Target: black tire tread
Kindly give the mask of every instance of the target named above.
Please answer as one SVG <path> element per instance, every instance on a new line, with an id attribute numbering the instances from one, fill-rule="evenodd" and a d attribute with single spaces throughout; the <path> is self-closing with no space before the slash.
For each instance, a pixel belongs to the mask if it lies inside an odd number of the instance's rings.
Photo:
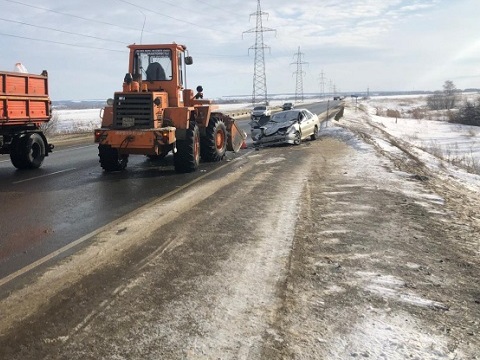
<path id="1" fill-rule="evenodd" d="M 207 127 L 205 136 L 201 138 L 201 148 L 200 146 L 202 160 L 208 162 L 217 162 L 222 160 L 225 155 L 226 151 L 227 143 L 227 133 L 226 126 L 223 120 L 216 117 L 211 117 L 209 123 Z M 217 131 L 223 131 L 225 140 L 223 145 L 221 149 L 218 149 L 216 145 L 216 135 Z"/>
<path id="2" fill-rule="evenodd" d="M 10 158 L 13 165 L 19 169 L 38 169 L 42 164 L 46 155 L 46 145 L 41 135 L 37 133 L 28 133 L 16 138 L 13 141 L 12 148 L 10 152 Z M 33 147 L 36 147 L 36 152 L 32 151 Z"/>
<path id="3" fill-rule="evenodd" d="M 99 161 L 102 168 L 107 172 L 120 171 L 125 169 L 127 165 L 128 161 L 128 155 L 119 155 L 118 150 L 110 147 L 110 146 L 101 144 L 98 146 L 99 152 Z"/>
<path id="4" fill-rule="evenodd" d="M 176 140 L 176 146 L 177 150 L 174 154 L 174 168 L 177 173 L 185 173 L 192 172 L 196 171 L 199 165 L 199 154 L 195 154 L 195 141 L 200 142 L 200 135 L 198 125 L 194 122 L 190 122 L 190 125 L 186 132 L 186 136 L 185 140 Z M 201 144 L 196 144 L 199 146 Z"/>

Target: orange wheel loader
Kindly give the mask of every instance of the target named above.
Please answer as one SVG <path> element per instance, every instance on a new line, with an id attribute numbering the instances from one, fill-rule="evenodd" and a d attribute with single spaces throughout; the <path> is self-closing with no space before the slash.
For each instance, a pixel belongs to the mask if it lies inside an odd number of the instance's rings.
<path id="1" fill-rule="evenodd" d="M 123 170 L 126 166 L 130 154 L 146 155 L 151 158 L 161 158 L 173 151 L 175 171 L 182 173 L 195 171 L 199 167 L 200 158 L 204 161 L 219 161 L 224 157 L 227 150 L 236 152 L 240 149 L 245 139 L 245 134 L 237 126 L 231 117 L 216 111 L 210 100 L 203 99 L 201 86 L 197 87 L 198 92 L 195 96 L 192 89 L 186 89 L 186 66 L 193 63 L 192 57 L 187 56 L 186 46 L 174 43 L 155 45 L 130 45 L 128 73 L 124 77 L 122 92 L 115 92 L 114 98 L 108 100 L 102 114 L 102 126 L 94 131 L 95 142 L 98 143 L 100 165 L 107 172 Z"/>

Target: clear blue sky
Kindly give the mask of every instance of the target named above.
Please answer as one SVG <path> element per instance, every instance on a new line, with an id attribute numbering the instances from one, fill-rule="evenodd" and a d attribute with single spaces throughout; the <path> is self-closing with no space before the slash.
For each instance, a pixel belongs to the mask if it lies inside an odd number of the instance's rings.
<path id="1" fill-rule="evenodd" d="M 127 67 L 127 45 L 133 43 L 184 43 L 195 60 L 188 69 L 189 88 L 202 83 L 206 97 L 252 94 L 254 52 L 247 49 L 255 44 L 255 35 L 243 32 L 255 27 L 256 0 L 185 0 L 179 1 L 93 0 L 0 0 L 0 69 L 11 71 L 16 62 L 22 62 L 31 73 L 40 73 L 44 68 L 49 71 L 51 96 L 53 100 L 103 99 L 112 96 L 114 91 L 120 90 Z M 440 90 L 445 80 L 452 80 L 458 88 L 480 87 L 480 0 L 298 0 L 295 5 L 291 0 L 262 0 L 263 25 L 277 31 L 264 33 L 264 41 L 270 48 L 265 54 L 268 93 L 295 93 L 295 54 L 299 46 L 305 63 L 304 92 L 319 92 L 320 72 L 324 72 L 327 92 L 331 83 L 340 91 L 351 92 L 385 90 Z"/>

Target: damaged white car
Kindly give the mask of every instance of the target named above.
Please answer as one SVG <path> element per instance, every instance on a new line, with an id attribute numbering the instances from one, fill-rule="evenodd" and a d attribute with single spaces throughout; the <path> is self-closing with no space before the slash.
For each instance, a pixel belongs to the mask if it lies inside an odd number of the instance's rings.
<path id="1" fill-rule="evenodd" d="M 301 141 L 307 138 L 314 140 L 318 137 L 320 126 L 319 117 L 306 109 L 293 109 L 291 110 L 283 111 L 273 114 L 267 123 L 261 124 L 255 121 L 250 122 L 252 138 L 255 146 L 263 145 L 290 144 L 299 145 Z"/>

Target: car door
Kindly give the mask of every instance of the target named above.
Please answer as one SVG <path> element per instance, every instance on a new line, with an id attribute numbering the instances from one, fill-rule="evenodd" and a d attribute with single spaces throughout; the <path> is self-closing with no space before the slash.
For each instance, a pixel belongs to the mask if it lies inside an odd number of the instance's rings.
<path id="1" fill-rule="evenodd" d="M 313 120 L 312 115 L 305 111 L 302 111 L 301 114 L 300 129 L 301 127 L 302 138 L 305 138 L 311 135 L 313 131 Z"/>

